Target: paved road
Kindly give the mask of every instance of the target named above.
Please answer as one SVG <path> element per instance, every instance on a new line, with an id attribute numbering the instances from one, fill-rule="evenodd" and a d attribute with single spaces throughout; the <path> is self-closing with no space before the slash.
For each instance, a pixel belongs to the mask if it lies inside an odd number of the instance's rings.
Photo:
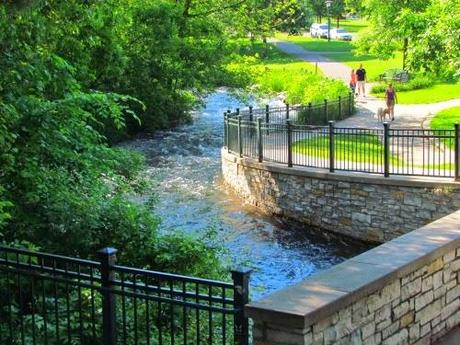
<path id="1" fill-rule="evenodd" d="M 300 59 L 310 62 L 319 64 L 318 66 L 326 76 L 331 78 L 343 80 L 347 85 L 350 79 L 351 69 L 347 66 L 341 63 L 335 62 L 320 54 L 316 52 L 308 51 L 304 49 L 298 45 L 289 42 L 273 40 L 273 44 L 279 49 L 288 54 L 295 56 Z"/>

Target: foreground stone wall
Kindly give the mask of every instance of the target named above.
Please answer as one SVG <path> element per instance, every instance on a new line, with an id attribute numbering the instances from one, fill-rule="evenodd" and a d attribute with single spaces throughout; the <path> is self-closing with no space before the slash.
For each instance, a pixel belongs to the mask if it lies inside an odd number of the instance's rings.
<path id="1" fill-rule="evenodd" d="M 255 206 L 268 214 L 286 218 L 370 242 L 384 242 L 390 240 L 448 214 L 460 209 L 460 183 L 456 183 L 451 179 L 428 179 L 409 177 L 400 178 L 394 177 L 373 176 L 369 174 L 345 173 L 332 173 L 304 168 L 289 168 L 276 164 L 258 163 L 250 159 L 240 159 L 222 150 L 222 168 L 224 180 L 246 202 Z"/>
<path id="2" fill-rule="evenodd" d="M 439 338 L 460 324 L 460 211 L 371 250 L 332 268 L 309 278 L 297 285 L 280 291 L 268 297 L 247 306 L 247 312 L 254 322 L 254 345 L 333 344 L 383 344 L 387 345 L 408 344 L 436 344 Z"/>

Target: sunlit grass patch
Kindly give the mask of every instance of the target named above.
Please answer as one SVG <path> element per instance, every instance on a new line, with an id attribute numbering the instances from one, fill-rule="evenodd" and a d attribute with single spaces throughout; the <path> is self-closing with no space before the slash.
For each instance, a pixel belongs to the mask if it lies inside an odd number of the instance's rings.
<path id="1" fill-rule="evenodd" d="M 384 147 L 379 137 L 375 134 L 351 135 L 338 134 L 334 136 L 334 143 L 335 159 L 339 160 L 364 163 L 379 164 L 383 164 Z M 302 154 L 322 158 L 328 158 L 330 153 L 329 146 L 329 136 L 319 135 L 314 137 L 309 138 L 298 141 L 293 144 L 293 151 Z M 394 164 L 400 164 L 400 161 L 395 155 L 390 156 L 390 162 Z"/>

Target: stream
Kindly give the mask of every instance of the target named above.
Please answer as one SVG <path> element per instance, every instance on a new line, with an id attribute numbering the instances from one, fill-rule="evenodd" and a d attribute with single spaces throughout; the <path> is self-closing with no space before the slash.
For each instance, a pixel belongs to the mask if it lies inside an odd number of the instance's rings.
<path id="1" fill-rule="evenodd" d="M 126 142 L 122 146 L 142 152 L 146 156 L 148 167 L 146 173 L 156 184 L 155 191 L 158 197 L 156 212 L 162 219 L 160 232 L 182 231 L 202 237 L 208 227 L 214 229 L 215 240 L 227 249 L 232 265 L 248 267 L 253 270 L 250 282 L 252 299 L 257 299 L 274 291 L 293 284 L 318 271 L 326 269 L 367 249 L 359 245 L 321 234 L 306 227 L 288 226 L 279 221 L 263 215 L 255 209 L 245 205 L 223 186 L 221 179 L 221 163 L 220 152 L 223 140 L 223 112 L 227 110 L 246 107 L 224 89 L 218 89 L 205 99 L 203 108 L 193 114 L 193 123 L 170 130 L 146 134 Z M 273 99 L 269 103 L 274 106 L 282 104 L 282 99 Z"/>

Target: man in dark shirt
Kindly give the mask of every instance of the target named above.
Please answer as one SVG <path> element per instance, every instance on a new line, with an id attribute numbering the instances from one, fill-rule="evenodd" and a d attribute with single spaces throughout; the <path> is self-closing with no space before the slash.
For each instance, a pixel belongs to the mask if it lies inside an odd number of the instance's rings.
<path id="1" fill-rule="evenodd" d="M 360 64 L 359 70 L 358 68 L 356 72 L 357 78 L 357 85 L 358 95 L 363 95 L 361 96 L 365 97 L 365 90 L 366 74 L 366 70 L 364 69 L 362 64 Z"/>

